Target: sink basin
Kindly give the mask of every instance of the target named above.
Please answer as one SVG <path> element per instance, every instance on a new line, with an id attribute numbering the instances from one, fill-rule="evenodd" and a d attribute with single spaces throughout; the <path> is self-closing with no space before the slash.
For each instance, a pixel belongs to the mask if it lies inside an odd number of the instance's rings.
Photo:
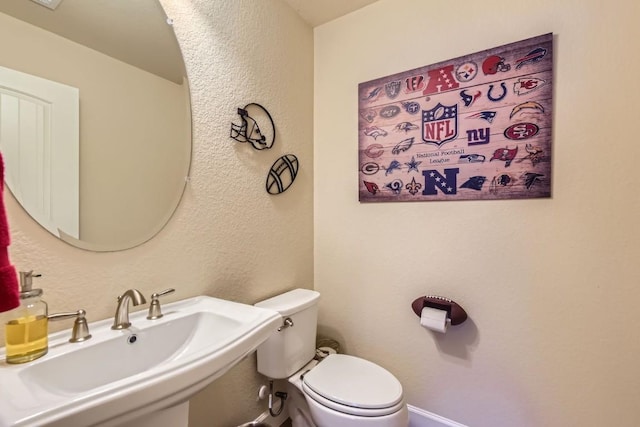
<path id="1" fill-rule="evenodd" d="M 283 321 L 277 312 L 248 305 L 205 296 L 201 296 L 163 305 L 163 317 L 156 320 L 146 320 L 147 310 L 141 310 L 130 315 L 132 327 L 122 330 L 111 330 L 112 318 L 89 324 L 92 339 L 78 343 L 69 343 L 70 331 L 50 334 L 48 355 L 24 365 L 11 365 L 4 362 L 4 348 L 0 353 L 0 426 L 29 426 L 118 425 L 155 411 L 182 403 L 228 370 L 258 347 Z"/>

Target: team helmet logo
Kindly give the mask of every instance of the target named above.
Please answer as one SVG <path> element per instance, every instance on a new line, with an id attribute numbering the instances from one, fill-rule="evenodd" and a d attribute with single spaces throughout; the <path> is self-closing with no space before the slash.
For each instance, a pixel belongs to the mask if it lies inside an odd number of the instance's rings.
<path id="1" fill-rule="evenodd" d="M 496 55 L 492 55 L 485 59 L 482 66 L 483 72 L 486 75 L 493 75 L 499 72 L 508 72 L 511 68 L 510 64 L 505 64 L 505 59 L 502 57 Z"/>

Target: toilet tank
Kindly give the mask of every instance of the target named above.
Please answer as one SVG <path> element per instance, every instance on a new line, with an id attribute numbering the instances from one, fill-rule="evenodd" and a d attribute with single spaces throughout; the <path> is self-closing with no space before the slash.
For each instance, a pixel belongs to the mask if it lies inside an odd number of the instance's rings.
<path id="1" fill-rule="evenodd" d="M 296 289 L 256 303 L 255 306 L 274 310 L 280 313 L 284 320 L 290 318 L 294 325 L 287 327 L 283 327 L 280 331 L 276 331 L 263 343 L 257 348 L 257 371 L 269 378 L 276 379 L 288 378 L 314 358 L 316 347 L 316 336 L 319 293 L 308 289 Z"/>

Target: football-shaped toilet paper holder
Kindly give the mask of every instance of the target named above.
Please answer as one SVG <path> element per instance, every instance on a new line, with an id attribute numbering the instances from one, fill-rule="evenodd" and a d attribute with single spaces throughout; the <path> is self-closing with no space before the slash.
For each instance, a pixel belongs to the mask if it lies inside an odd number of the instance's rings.
<path id="1" fill-rule="evenodd" d="M 447 317 L 450 321 L 450 325 L 458 325 L 464 322 L 468 318 L 467 314 L 463 308 L 453 300 L 444 297 L 432 295 L 428 295 L 426 296 L 420 297 L 413 301 L 412 308 L 415 313 L 418 317 L 421 317 L 423 308 L 427 307 L 447 311 Z"/>

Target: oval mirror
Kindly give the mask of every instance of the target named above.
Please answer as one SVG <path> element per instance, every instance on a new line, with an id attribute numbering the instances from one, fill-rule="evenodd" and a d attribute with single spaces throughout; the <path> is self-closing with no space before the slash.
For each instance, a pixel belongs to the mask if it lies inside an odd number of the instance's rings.
<path id="1" fill-rule="evenodd" d="M 97 251 L 114 251 L 134 247 L 150 239 L 162 229 L 174 212 L 183 194 L 191 161 L 191 116 L 188 81 L 178 43 L 161 5 L 155 0 L 1 0 L 0 6 L 0 148 L 5 164 L 5 183 L 28 214 L 55 236 L 77 247 Z"/>

